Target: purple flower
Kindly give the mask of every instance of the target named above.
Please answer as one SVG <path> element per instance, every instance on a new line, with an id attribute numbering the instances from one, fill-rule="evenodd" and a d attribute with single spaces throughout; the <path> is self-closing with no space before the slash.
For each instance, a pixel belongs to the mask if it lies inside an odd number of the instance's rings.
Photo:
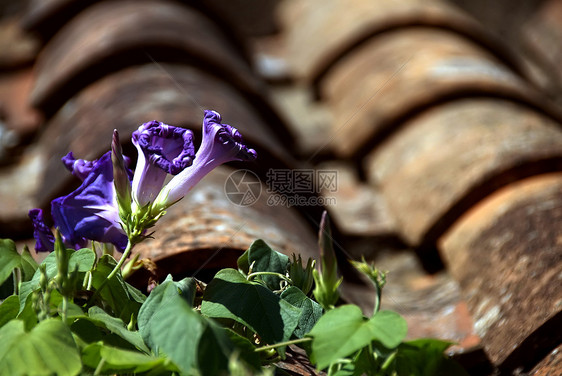
<path id="1" fill-rule="evenodd" d="M 72 152 L 69 152 L 66 156 L 62 157 L 62 161 L 65 166 L 71 173 L 82 181 L 87 177 L 94 167 L 95 161 L 88 161 L 81 159 L 75 159 Z"/>
<path id="2" fill-rule="evenodd" d="M 40 209 L 31 209 L 28 214 L 32 222 L 34 230 L 33 235 L 36 240 L 35 248 L 36 252 L 52 252 L 54 249 L 54 245 L 55 239 L 50 228 L 45 224 L 43 216 L 43 211 Z"/>
<path id="3" fill-rule="evenodd" d="M 98 160 L 89 161 L 82 159 L 75 159 L 72 152 L 70 152 L 61 159 L 66 168 L 76 177 L 83 181 L 85 180 L 87 176 L 91 173 L 95 166 Z M 130 179 L 132 178 L 132 171 L 128 167 L 131 163 L 131 159 L 127 156 L 123 156 L 125 165 Z"/>
<path id="4" fill-rule="evenodd" d="M 118 133 L 114 131 L 112 143 L 113 159 L 111 150 L 95 161 L 76 160 L 71 152 L 61 159 L 65 166 L 77 177 L 82 180 L 82 185 L 69 195 L 57 198 L 51 202 L 51 210 L 55 226 L 59 229 L 65 245 L 75 248 L 86 246 L 89 240 L 114 244 L 118 250 L 123 251 L 129 242 L 134 244 L 143 238 L 146 230 L 154 225 L 168 207 L 183 197 L 208 173 L 217 166 L 230 161 L 251 161 L 257 157 L 256 152 L 245 145 L 239 132 L 234 128 L 221 122 L 221 116 L 216 111 L 205 111 L 202 143 L 198 153 L 194 154 L 193 133 L 189 130 L 153 121 L 143 124 L 133 133 L 132 142 L 136 146 L 139 155 L 134 175 L 128 168 L 129 160 L 121 155 Z M 34 209 L 29 213 L 34 225 L 37 251 L 48 251 L 53 249 L 54 237 L 43 221 L 41 209 Z M 162 189 L 167 174 L 177 175 Z"/>
<path id="5" fill-rule="evenodd" d="M 73 192 L 66 196 L 60 197 L 52 201 L 51 208 L 53 219 L 61 234 L 65 243 L 71 247 L 78 248 L 86 245 L 88 240 L 110 243 L 114 244 L 118 250 L 123 251 L 127 243 L 127 237 L 121 227 L 113 179 L 113 173 L 111 157 L 111 152 L 107 152 L 98 160 L 91 162 L 74 160 L 72 167 L 73 174 L 79 177 L 84 177 L 82 185 Z M 62 159 L 68 167 L 73 158 L 71 153 Z"/>
<path id="6" fill-rule="evenodd" d="M 256 151 L 247 147 L 244 143 L 241 135 L 238 130 L 226 124 L 221 124 L 221 117 L 219 113 L 215 111 L 205 111 L 203 126 L 203 133 L 201 146 L 197 152 L 192 166 L 185 169 L 173 178 L 161 191 L 156 201 L 157 206 L 163 210 L 182 198 L 207 174 L 216 167 L 224 163 L 232 161 L 252 161 L 256 159 L 257 155 Z"/>
<path id="7" fill-rule="evenodd" d="M 138 151 L 138 159 L 132 183 L 133 200 L 138 206 L 142 207 L 155 200 L 163 186 L 167 174 L 176 175 L 192 164 L 194 156 L 193 133 L 189 130 L 182 128 L 167 125 L 157 121 L 151 121 L 140 126 L 138 130 L 132 133 L 132 141 Z"/>

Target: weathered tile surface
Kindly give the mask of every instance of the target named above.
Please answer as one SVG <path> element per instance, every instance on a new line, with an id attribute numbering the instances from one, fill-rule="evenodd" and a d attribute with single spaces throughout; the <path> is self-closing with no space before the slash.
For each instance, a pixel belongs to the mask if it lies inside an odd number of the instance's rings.
<path id="1" fill-rule="evenodd" d="M 474 99 L 458 101 L 436 107 L 405 124 L 402 129 L 368 157 L 366 167 L 370 180 L 382 190 L 405 238 L 413 245 L 433 242 L 454 220 L 478 201 L 501 186 L 525 176 L 562 169 L 562 131 L 556 122 L 521 105 L 499 100 Z"/>
<path id="2" fill-rule="evenodd" d="M 82 87 L 107 73 L 131 64 L 147 63 L 154 59 L 158 61 L 180 61 L 200 65 L 229 77 L 233 84 L 250 92 L 259 92 L 261 88 L 258 81 L 253 76 L 248 65 L 214 25 L 203 15 L 182 4 L 171 1 L 121 1 L 117 2 L 100 2 L 84 10 L 63 27 L 49 42 L 42 51 L 36 64 L 37 80 L 30 98 L 35 106 L 52 110 L 66 101 Z"/>
<path id="3" fill-rule="evenodd" d="M 381 139 L 390 134 L 411 116 L 430 107 L 434 104 L 460 97 L 479 96 L 500 96 L 538 104 L 538 94 L 533 92 L 525 82 L 484 49 L 459 35 L 438 29 L 418 28 L 407 28 L 383 34 L 359 46 L 341 60 L 329 73 L 322 82 L 321 89 L 334 114 L 332 132 L 338 136 L 332 138 L 332 147 L 340 158 L 360 158 Z"/>
<path id="4" fill-rule="evenodd" d="M 554 173 L 530 178 L 506 187 L 476 206 L 458 221 L 455 225 L 442 239 L 442 249 L 452 276 L 458 281 L 475 320 L 475 328 L 491 361 L 504 370 L 512 370 L 534 363 L 537 349 L 551 348 L 561 341 L 562 282 L 562 240 L 559 224 L 562 219 L 562 173 Z"/>
<path id="5" fill-rule="evenodd" d="M 343 55 L 365 39 L 388 30 L 416 25 L 432 26 L 455 30 L 462 34 L 466 34 L 489 46 L 493 50 L 507 58 L 508 54 L 500 43 L 492 40 L 475 20 L 443 1 L 429 1 L 411 0 L 405 1 L 339 0 L 297 1 L 284 1 L 280 12 L 283 20 L 288 46 L 288 57 L 296 76 L 310 83 L 315 82 Z"/>

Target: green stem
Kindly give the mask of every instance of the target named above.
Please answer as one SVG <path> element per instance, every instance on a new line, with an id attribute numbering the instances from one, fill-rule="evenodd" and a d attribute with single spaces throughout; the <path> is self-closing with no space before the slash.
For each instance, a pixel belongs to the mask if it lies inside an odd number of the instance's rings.
<path id="1" fill-rule="evenodd" d="M 68 303 L 68 297 L 64 295 L 63 294 L 62 306 L 62 310 L 61 314 L 62 318 L 62 321 L 66 324 L 67 319 Z"/>
<path id="2" fill-rule="evenodd" d="M 112 279 L 117 273 L 121 268 L 126 260 L 130 254 L 133 247 L 134 247 L 134 243 L 129 240 L 126 248 L 123 254 L 118 263 L 114 268 L 110 274 L 108 276 L 105 282 L 106 282 Z M 101 286 L 100 289 L 101 291 Z"/>
<path id="3" fill-rule="evenodd" d="M 306 337 L 308 338 L 304 338 L 293 340 L 287 341 L 265 346 L 258 348 L 255 349 L 256 352 L 265 351 L 272 349 L 274 349 L 280 347 L 299 343 L 308 342 L 312 340 L 312 338 Z"/>
<path id="4" fill-rule="evenodd" d="M 375 284 L 376 292 L 376 293 L 373 316 L 380 310 L 380 306 L 382 294 L 382 290 L 379 286 Z"/>
<path id="5" fill-rule="evenodd" d="M 381 371 L 387 371 L 390 366 L 395 359 L 397 355 L 397 354 L 396 350 L 395 352 L 391 353 L 388 357 L 384 362 L 381 367 Z"/>
<path id="6" fill-rule="evenodd" d="M 129 239 L 127 246 L 122 256 L 117 264 L 107 277 L 102 283 L 89 300 L 88 304 L 89 303 L 94 301 L 103 289 L 109 282 L 118 272 L 121 268 L 131 252 L 131 251 L 135 244 Z"/>
<path id="7" fill-rule="evenodd" d="M 82 288 L 86 290 L 86 291 L 90 291 L 91 290 L 92 280 L 92 273 L 91 271 L 87 271 L 85 274 L 84 280 L 83 281 Z"/>
<path id="8" fill-rule="evenodd" d="M 369 343 L 367 352 L 368 360 L 370 367 L 368 367 L 372 370 L 374 370 L 378 368 L 377 363 L 376 355 L 373 348 L 372 343 L 373 342 Z M 371 374 L 370 372 L 369 375 Z"/>
<path id="9" fill-rule="evenodd" d="M 102 358 L 99 363 L 95 370 L 94 375 L 100 375 L 104 365 L 105 365 L 105 361 L 106 362 L 104 358 Z"/>
<path id="10" fill-rule="evenodd" d="M 334 375 L 334 373 L 340 371 L 344 364 L 350 364 L 354 362 L 350 359 L 341 358 L 343 359 L 339 359 L 330 365 L 328 369 L 328 374 L 329 376 Z"/>
<path id="11" fill-rule="evenodd" d="M 93 280 L 93 275 L 91 271 L 88 271 L 88 281 L 87 288 L 86 286 L 87 291 L 91 291 Z"/>
<path id="12" fill-rule="evenodd" d="M 19 282 L 20 278 L 18 276 L 18 272 L 19 268 L 14 268 L 12 272 L 13 284 L 14 295 L 19 295 Z"/>
<path id="13" fill-rule="evenodd" d="M 247 280 L 249 280 L 257 276 L 262 275 L 271 275 L 276 276 L 284 280 L 290 284 L 292 285 L 292 280 L 284 275 L 281 274 L 276 272 L 252 272 L 247 276 Z"/>

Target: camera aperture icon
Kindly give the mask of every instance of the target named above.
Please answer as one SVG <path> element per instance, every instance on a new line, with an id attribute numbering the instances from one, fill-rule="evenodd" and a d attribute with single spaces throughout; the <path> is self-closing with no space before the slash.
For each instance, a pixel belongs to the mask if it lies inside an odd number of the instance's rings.
<path id="1" fill-rule="evenodd" d="M 254 204 L 261 195 L 262 185 L 257 175 L 253 171 L 242 169 L 233 172 L 228 176 L 225 182 L 224 189 L 225 194 L 231 203 L 240 206 L 249 206 Z"/>

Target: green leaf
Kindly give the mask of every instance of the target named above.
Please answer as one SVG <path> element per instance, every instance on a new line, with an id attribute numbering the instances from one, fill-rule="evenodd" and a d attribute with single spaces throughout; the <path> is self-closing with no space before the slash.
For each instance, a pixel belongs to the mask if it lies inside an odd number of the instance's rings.
<path id="1" fill-rule="evenodd" d="M 404 374 L 408 375 L 413 374 L 423 376 L 446 375 L 460 375 L 458 376 L 468 375 L 466 371 L 458 364 L 445 356 L 444 351 L 454 343 L 435 339 L 419 339 L 406 342 L 399 346 L 396 361 L 396 370 L 400 375 Z"/>
<path id="2" fill-rule="evenodd" d="M 106 337 L 103 332 L 101 328 L 97 326 L 91 321 L 82 315 L 81 317 L 77 317 L 73 318 L 73 322 L 70 326 L 72 332 L 79 341 L 79 344 L 85 343 L 87 344 L 94 343 L 100 341 L 106 341 Z"/>
<path id="3" fill-rule="evenodd" d="M 93 250 L 87 248 L 83 248 L 73 252 L 70 250 L 66 250 L 72 252 L 70 256 L 69 261 L 69 266 L 68 270 L 73 271 L 78 265 L 78 272 L 86 272 L 91 270 L 95 262 L 96 256 Z"/>
<path id="4" fill-rule="evenodd" d="M 34 291 L 38 290 L 40 287 L 40 282 L 41 274 L 38 268 L 30 281 L 22 282 L 20 286 L 20 312 L 23 310 L 26 304 L 28 296 Z M 55 253 L 51 252 L 44 260 L 41 265 L 45 265 L 47 278 L 50 279 L 54 278 L 57 274 L 57 262 Z"/>
<path id="5" fill-rule="evenodd" d="M 153 349 L 157 349 L 169 357 L 180 369 L 185 374 L 198 373 L 202 375 L 210 375 L 226 374 L 228 367 L 228 361 L 234 350 L 234 346 L 226 330 L 207 318 L 201 316 L 182 298 L 177 294 L 164 299 L 162 304 L 145 327 L 147 334 L 147 341 Z"/>
<path id="6" fill-rule="evenodd" d="M 0 284 L 1 284 L 12 275 L 13 270 L 21 266 L 21 257 L 16 248 L 15 244 L 12 240 L 8 239 L 0 239 Z"/>
<path id="7" fill-rule="evenodd" d="M 15 290 L 14 289 L 14 279 L 12 278 L 7 278 L 5 282 L 0 284 L 0 299 L 5 299 L 13 294 Z"/>
<path id="8" fill-rule="evenodd" d="M 225 374 L 228 369 L 228 361 L 234 350 L 234 345 L 225 329 L 220 327 L 211 320 L 200 315 L 176 292 L 162 299 L 162 303 L 152 317 L 144 326 L 144 330 L 147 342 L 153 349 L 157 349 L 168 356 L 180 369 L 183 373 L 188 374 L 196 370 L 202 375 L 210 375 Z M 167 294 L 171 287 L 165 287 L 159 295 Z M 244 359 L 249 358 L 248 354 L 243 354 Z M 172 282 L 168 280 L 168 286 L 173 286 Z M 243 348 L 241 353 L 246 352 Z"/>
<path id="9" fill-rule="evenodd" d="M 138 348 L 120 336 L 111 332 L 98 322 L 90 320 L 85 316 L 74 318 L 72 323 L 70 326 L 72 332 L 78 344 L 81 348 L 90 344 L 98 342 L 102 342 L 106 345 L 134 351 L 140 351 Z"/>
<path id="10" fill-rule="evenodd" d="M 71 321 L 67 321 L 67 323 L 71 323 L 74 318 L 80 317 L 84 316 L 84 313 L 81 307 L 76 304 L 70 302 L 68 303 L 67 304 L 67 318 Z M 62 309 L 62 304 L 60 304 L 57 308 L 59 315 L 61 315 Z"/>
<path id="11" fill-rule="evenodd" d="M 407 331 L 406 321 L 399 314 L 389 311 L 381 311 L 369 320 L 364 317 L 359 307 L 352 305 L 345 305 L 327 312 L 317 323 L 308 335 L 313 336 L 311 361 L 317 365 L 319 369 L 323 369 L 339 359 L 347 357 L 376 340 L 380 341 L 385 347 L 392 348 L 398 346 L 405 336 Z"/>
<path id="12" fill-rule="evenodd" d="M 3 373 L 11 375 L 76 375 L 82 367 L 79 353 L 69 328 L 59 320 L 49 319 L 40 323 L 29 333 L 25 333 L 23 321 L 17 320 L 12 320 L 0 329 L 0 368 Z"/>
<path id="13" fill-rule="evenodd" d="M 252 264 L 252 272 L 275 272 L 283 275 L 286 273 L 289 263 L 289 257 L 272 249 L 262 240 L 258 239 L 252 243 L 248 251 L 248 261 L 251 266 Z M 279 290 L 281 280 L 279 277 L 272 275 L 261 275 L 256 278 L 265 282 L 269 289 L 274 290 Z"/>
<path id="14" fill-rule="evenodd" d="M 138 293 L 130 293 L 134 288 L 124 281 L 121 273 L 117 273 L 112 279 L 108 281 L 104 288 L 100 292 L 100 296 L 105 303 L 109 305 L 116 316 L 127 322 L 131 319 L 131 316 L 136 317 L 141 306 L 142 302 L 137 301 L 142 294 Z M 97 289 L 106 281 L 108 276 L 117 264 L 116 260 L 111 256 L 106 254 L 101 257 L 92 273 L 92 285 Z"/>
<path id="15" fill-rule="evenodd" d="M 26 330 L 28 331 L 32 329 L 37 323 L 37 315 L 33 307 L 32 299 L 27 299 L 22 310 L 21 305 L 21 296 L 20 298 L 20 311 L 17 316 L 17 319 L 21 320 L 24 324 Z"/>
<path id="16" fill-rule="evenodd" d="M 260 284 L 248 281 L 239 271 L 232 269 L 223 269 L 216 274 L 214 279 L 207 286 L 203 299 L 201 311 L 205 316 L 216 318 L 229 318 L 241 323 L 259 334 L 266 343 L 272 344 L 289 340 L 299 321 L 301 310 L 293 306 L 286 301 L 281 299 L 268 289 Z M 280 354 L 284 354 L 283 348 L 279 348 Z"/>
<path id="17" fill-rule="evenodd" d="M 298 338 L 304 337 L 313 327 L 320 318 L 322 316 L 323 310 L 319 304 L 308 297 L 299 289 L 293 286 L 292 286 L 283 291 L 280 297 L 292 305 L 302 310 L 298 325 L 293 334 Z"/>
<path id="18" fill-rule="evenodd" d="M 62 294 L 58 291 L 54 289 L 51 293 L 49 304 L 49 308 L 53 313 L 58 311 L 59 306 L 63 305 L 62 304 L 63 298 Z"/>
<path id="19" fill-rule="evenodd" d="M 377 312 L 369 321 L 369 327 L 376 340 L 380 341 L 387 349 L 392 349 L 398 346 L 407 335 L 407 324 L 404 318 L 397 313 L 392 311 L 385 310 Z"/>
<path id="20" fill-rule="evenodd" d="M 380 372 L 380 365 L 374 359 L 372 355 L 370 355 L 370 351 L 367 346 L 360 351 L 352 358 L 352 362 L 344 364 L 332 376 L 356 376 L 371 375 L 384 376 L 389 375 L 398 376 L 391 373 Z M 408 375 L 411 376 L 416 376 L 414 375 Z"/>
<path id="21" fill-rule="evenodd" d="M 249 269 L 250 265 L 249 260 L 249 250 L 248 248 L 237 260 L 237 265 L 240 271 L 246 275 L 249 273 Z"/>
<path id="22" fill-rule="evenodd" d="M 233 345 L 228 336 L 224 328 L 220 327 L 209 319 L 199 317 L 205 322 L 204 329 L 197 347 L 198 352 L 197 359 L 197 363 L 202 375 L 207 375 L 211 376 L 223 374 L 228 370 L 229 355 L 233 352 Z"/>
<path id="23" fill-rule="evenodd" d="M 138 324 L 139 330 L 145 340 L 148 338 L 147 324 L 148 324 L 156 312 L 166 305 L 168 300 L 180 296 L 192 307 L 196 291 L 195 280 L 191 278 L 186 278 L 178 282 L 173 282 L 171 275 L 169 275 L 164 282 L 153 289 L 148 297 L 141 307 L 138 316 Z"/>
<path id="24" fill-rule="evenodd" d="M 177 296 L 166 300 L 167 303 L 160 308 L 145 327 L 146 342 L 153 349 L 157 349 L 169 357 L 180 369 L 183 373 L 188 374 L 197 368 L 198 350 L 199 341 L 205 329 L 204 323 L 201 317 L 182 299 Z"/>
<path id="25" fill-rule="evenodd" d="M 82 358 L 85 365 L 93 369 L 97 369 L 101 362 L 102 366 L 97 370 L 101 373 L 105 374 L 120 373 L 140 373 L 150 371 L 157 373 L 157 371 L 178 371 L 176 367 L 167 359 L 162 357 L 157 357 L 106 345 L 100 342 L 85 346 L 82 352 Z"/>
<path id="26" fill-rule="evenodd" d="M 24 246 L 21 256 L 22 277 L 22 281 L 26 281 L 31 280 L 34 274 L 38 267 L 38 264 L 32 256 L 27 246 Z"/>
<path id="27" fill-rule="evenodd" d="M 255 350 L 256 347 L 246 338 L 242 336 L 230 329 L 226 328 L 224 329 L 234 346 L 237 356 L 248 366 L 257 371 L 261 368 L 261 359 L 259 355 Z"/>
<path id="28" fill-rule="evenodd" d="M 11 320 L 17 317 L 19 310 L 19 297 L 16 295 L 12 295 L 3 301 L 0 305 L 0 327 L 1 327 Z"/>
<path id="29" fill-rule="evenodd" d="M 124 282 L 130 297 L 135 302 L 141 305 L 142 305 L 147 298 L 147 296 L 138 289 L 127 282 Z"/>
<path id="30" fill-rule="evenodd" d="M 95 255 L 92 250 L 85 248 L 77 251 L 70 249 L 66 249 L 67 257 L 69 257 L 69 271 L 73 271 L 77 265 L 80 274 L 77 282 L 82 283 L 84 273 L 92 268 L 95 261 Z M 29 295 L 40 288 L 40 282 L 41 274 L 39 269 L 36 269 L 30 281 L 21 283 L 20 290 L 20 311 L 23 310 Z M 51 252 L 41 264 L 46 266 L 46 274 L 49 280 L 57 276 L 58 270 L 57 261 L 55 252 Z"/>
<path id="31" fill-rule="evenodd" d="M 292 254 L 292 259 L 290 262 L 288 269 L 289 277 L 292 281 L 292 285 L 298 288 L 307 296 L 310 292 L 314 282 L 313 275 L 313 271 L 315 267 L 316 262 L 312 258 L 308 258 L 305 268 L 303 264 L 301 255 L 296 256 L 295 254 Z"/>
<path id="32" fill-rule="evenodd" d="M 367 329 L 367 323 L 359 307 L 352 305 L 344 305 L 327 312 L 317 323 L 309 333 L 313 338 L 312 346 L 311 361 L 316 364 L 319 369 L 323 369 L 339 359 L 347 357 L 356 351 L 366 346 L 373 340 L 372 335 Z"/>
<path id="33" fill-rule="evenodd" d="M 121 319 L 114 317 L 108 314 L 96 305 L 88 310 L 88 316 L 85 318 L 93 323 L 97 326 L 106 328 L 110 332 L 115 334 L 146 353 L 149 353 L 150 351 L 144 342 L 139 332 L 127 330 L 127 328 Z"/>

